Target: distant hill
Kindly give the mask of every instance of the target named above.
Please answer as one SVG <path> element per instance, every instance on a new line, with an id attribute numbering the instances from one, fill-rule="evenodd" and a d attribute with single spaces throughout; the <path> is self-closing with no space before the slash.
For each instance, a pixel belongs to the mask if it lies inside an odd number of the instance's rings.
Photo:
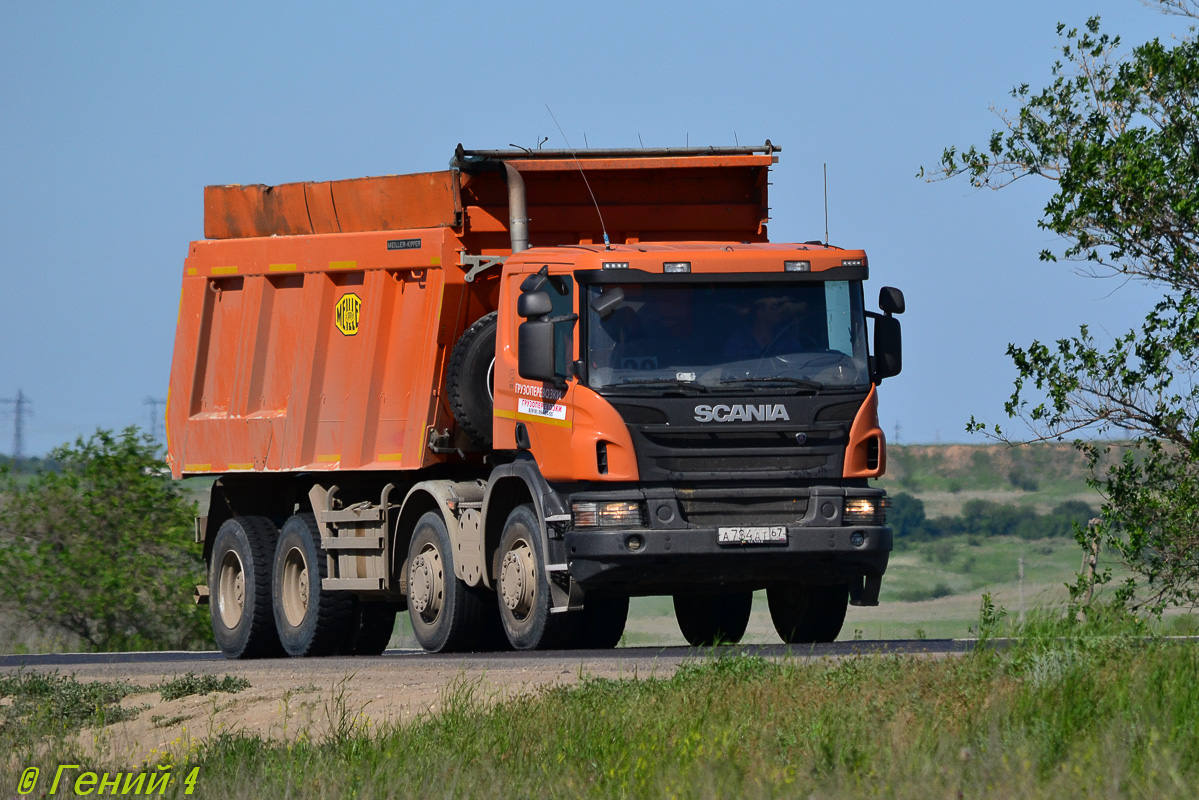
<path id="1" fill-rule="evenodd" d="M 967 499 L 979 498 L 1019 505 L 1032 505 L 1043 511 L 1067 499 L 1081 499 L 1097 506 L 1101 501 L 1100 495 L 1085 484 L 1089 473 L 1085 457 L 1069 443 L 1040 443 L 1020 446 L 997 444 L 887 445 L 887 474 L 875 483 L 893 493 L 906 492 L 923 499 L 931 514 L 957 514 Z M 1118 443 L 1114 443 L 1100 466 L 1112 464 L 1121 457 L 1124 448 Z"/>

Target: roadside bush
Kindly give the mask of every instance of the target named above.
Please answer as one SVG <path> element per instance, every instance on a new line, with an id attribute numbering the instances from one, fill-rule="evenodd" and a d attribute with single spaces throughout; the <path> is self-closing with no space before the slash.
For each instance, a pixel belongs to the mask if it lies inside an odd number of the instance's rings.
<path id="1" fill-rule="evenodd" d="M 7 472 L 0 479 L 0 604 L 50 640 L 99 651 L 139 649 L 183 649 L 212 646 L 206 613 L 191 603 L 191 588 L 202 580 L 204 570 L 198 546 L 192 544 L 191 525 L 194 511 L 170 478 L 155 442 L 134 427 L 117 434 L 101 429 L 89 439 L 55 449 L 49 459 L 55 469 L 44 468 L 20 484 Z"/>

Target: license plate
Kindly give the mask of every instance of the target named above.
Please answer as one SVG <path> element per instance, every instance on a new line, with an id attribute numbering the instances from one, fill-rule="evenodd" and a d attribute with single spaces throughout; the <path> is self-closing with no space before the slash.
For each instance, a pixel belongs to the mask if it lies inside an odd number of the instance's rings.
<path id="1" fill-rule="evenodd" d="M 784 544 L 788 542 L 787 528 L 783 526 L 754 526 L 752 527 L 721 527 L 717 529 L 718 539 L 718 544 L 727 545 L 778 544 Z"/>

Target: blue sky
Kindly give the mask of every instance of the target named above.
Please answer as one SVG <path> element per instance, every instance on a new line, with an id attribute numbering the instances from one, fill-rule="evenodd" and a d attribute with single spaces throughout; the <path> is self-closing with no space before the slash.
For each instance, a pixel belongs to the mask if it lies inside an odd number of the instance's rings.
<path id="1" fill-rule="evenodd" d="M 983 143 L 996 121 L 988 106 L 1004 107 L 1013 84 L 1044 84 L 1055 55 L 1057 21 L 1077 26 L 1096 13 L 1129 44 L 1185 32 L 1184 23 L 1131 0 L 1093 2 L 755 3 L 359 3 L 344 7 L 312 3 L 20 3 L 4 0 L 0 48 L 0 398 L 24 390 L 35 410 L 26 427 L 26 453 L 37 454 L 100 427 L 148 426 L 147 396 L 165 397 L 183 259 L 190 240 L 202 237 L 202 187 L 210 183 L 276 183 L 443 169 L 459 141 L 469 149 L 562 144 L 547 103 L 575 146 L 663 146 L 774 142 L 784 147 L 772 176 L 772 240 L 797 241 L 823 237 L 822 165 L 828 163 L 831 242 L 870 254 L 873 287 L 896 284 L 907 293 L 904 374 L 883 384 L 881 413 L 886 431 L 904 442 L 975 441 L 963 431 L 970 414 L 999 422 L 1014 372 L 1003 354 L 1007 343 L 1060 338 L 1084 322 L 1116 335 L 1135 323 L 1153 297 L 1141 287 L 1075 276 L 1067 265 L 1042 265 L 1036 253 L 1058 243 L 1035 225 L 1050 186 L 1027 182 L 1000 193 L 973 191 L 963 181 L 928 185 L 914 176 L 949 144 Z M 11 451 L 12 417 L 0 417 L 0 453 Z"/>

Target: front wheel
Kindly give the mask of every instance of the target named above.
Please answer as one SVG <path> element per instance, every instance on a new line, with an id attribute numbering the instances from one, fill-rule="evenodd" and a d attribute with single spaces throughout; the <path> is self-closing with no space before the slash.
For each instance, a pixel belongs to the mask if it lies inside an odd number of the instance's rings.
<path id="1" fill-rule="evenodd" d="M 771 618 L 777 632 L 785 643 L 796 644 L 829 643 L 834 641 L 842 629 L 847 611 L 849 596 L 848 587 L 843 585 L 821 586 L 798 584 L 781 584 L 768 587 L 767 596 Z"/>
<path id="2" fill-rule="evenodd" d="M 501 621 L 511 645 L 517 650 L 550 649 L 568 644 L 570 619 L 568 614 L 551 614 L 552 601 L 538 520 L 532 505 L 524 504 L 513 510 L 505 524 L 498 552 L 498 602 Z"/>
<path id="3" fill-rule="evenodd" d="M 573 646 L 579 649 L 612 649 L 618 644 L 623 635 L 627 620 L 630 602 L 628 596 L 598 596 L 590 595 L 585 597 L 583 610 L 578 612 L 574 621 Z"/>
<path id="4" fill-rule="evenodd" d="M 683 636 L 692 647 L 704 647 L 720 644 L 737 644 L 743 636 L 748 625 L 752 604 L 752 591 L 741 591 L 716 594 L 677 594 L 673 597 L 676 618 Z"/>

